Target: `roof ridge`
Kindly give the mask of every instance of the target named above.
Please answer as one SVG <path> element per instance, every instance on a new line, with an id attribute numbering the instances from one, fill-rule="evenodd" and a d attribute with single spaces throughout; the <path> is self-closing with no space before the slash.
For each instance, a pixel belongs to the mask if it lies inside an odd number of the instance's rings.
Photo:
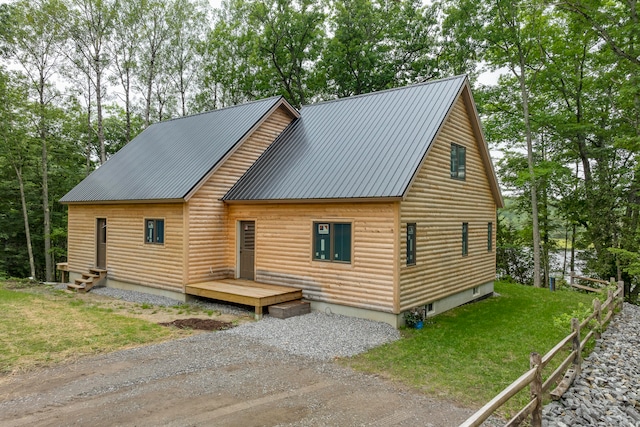
<path id="1" fill-rule="evenodd" d="M 202 112 L 176 117 L 166 120 L 160 122 L 152 123 L 152 125 L 161 123 L 165 123 L 186 118 L 195 117 L 202 115 L 208 114 L 221 111 L 228 110 L 253 104 L 267 101 L 271 99 L 278 99 L 282 98 L 282 95 L 275 95 L 270 97 L 261 99 L 254 100 L 217 109 L 210 110 Z"/>
<path id="2" fill-rule="evenodd" d="M 364 97 L 397 91 L 433 84 L 461 78 L 468 78 L 468 74 L 459 74 L 461 75 L 452 76 L 444 78 L 431 80 L 427 80 L 422 82 L 414 83 L 409 85 L 396 87 L 367 93 L 349 96 L 341 98 L 333 99 L 319 102 L 311 104 L 303 105 L 300 109 L 332 103 L 349 100 L 356 99 Z"/>

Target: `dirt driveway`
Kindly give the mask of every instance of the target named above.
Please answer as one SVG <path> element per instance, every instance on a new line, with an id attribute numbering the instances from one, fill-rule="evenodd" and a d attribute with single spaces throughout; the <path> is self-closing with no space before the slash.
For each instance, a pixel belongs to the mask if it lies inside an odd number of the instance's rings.
<path id="1" fill-rule="evenodd" d="M 185 339 L 122 351 L 100 356 L 83 358 L 76 362 L 23 374 L 0 378 L 0 426 L 13 426 L 279 426 L 457 426 L 471 414 L 471 410 L 428 398 L 414 391 L 378 377 L 358 373 L 335 364 L 291 355 L 282 350 L 223 333 L 215 332 L 195 335 Z"/>

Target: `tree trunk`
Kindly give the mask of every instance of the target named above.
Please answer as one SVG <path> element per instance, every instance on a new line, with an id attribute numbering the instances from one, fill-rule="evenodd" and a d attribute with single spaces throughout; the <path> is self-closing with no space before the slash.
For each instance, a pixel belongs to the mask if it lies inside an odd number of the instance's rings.
<path id="1" fill-rule="evenodd" d="M 86 177 L 91 173 L 91 156 L 92 134 L 93 130 L 91 124 L 91 104 L 92 100 L 91 91 L 91 80 L 89 74 L 87 74 L 88 90 L 87 103 L 87 132 L 86 157 Z"/>
<path id="2" fill-rule="evenodd" d="M 95 59 L 96 85 L 97 118 L 98 138 L 100 149 L 100 162 L 102 166 L 106 161 L 106 157 L 105 142 L 103 125 L 102 108 L 102 98 L 101 81 L 102 67 L 99 62 L 100 58 L 98 53 Z"/>
<path id="3" fill-rule="evenodd" d="M 14 167 L 17 177 L 19 185 L 24 222 L 26 239 L 28 254 L 30 270 L 30 278 L 35 279 L 36 275 L 35 268 L 35 264 L 31 240 L 27 206 L 21 168 L 14 165 Z"/>
<path id="4" fill-rule="evenodd" d="M 40 112 L 39 135 L 42 145 L 42 192 L 44 235 L 45 280 L 49 282 L 53 281 L 53 272 L 51 254 L 51 232 L 50 215 L 48 185 L 48 153 L 46 137 L 45 120 L 45 103 L 44 99 L 45 83 L 44 76 L 41 74 L 38 88 L 39 92 Z"/>
<path id="5" fill-rule="evenodd" d="M 529 116 L 528 97 L 528 90 L 526 86 L 525 73 L 525 62 L 522 50 L 519 50 L 519 72 L 518 76 L 520 85 L 523 109 L 527 149 L 527 155 L 528 167 L 530 178 L 530 187 L 532 211 L 533 243 L 534 267 L 534 287 L 541 287 L 540 272 L 541 261 L 540 246 L 540 236 L 538 216 L 537 185 L 534 166 L 533 149 L 532 134 Z"/>

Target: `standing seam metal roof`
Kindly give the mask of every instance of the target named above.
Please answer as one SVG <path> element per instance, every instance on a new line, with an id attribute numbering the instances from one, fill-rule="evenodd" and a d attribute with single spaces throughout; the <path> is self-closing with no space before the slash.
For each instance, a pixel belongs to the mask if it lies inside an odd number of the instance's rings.
<path id="1" fill-rule="evenodd" d="M 158 123 L 150 126 L 63 197 L 59 202 L 91 202 L 178 199 L 184 198 L 194 186 L 232 150 L 236 145 L 283 97 L 277 96 L 254 102 Z"/>
<path id="2" fill-rule="evenodd" d="M 467 80 L 465 75 L 451 78 L 321 103 L 303 107 L 300 118 L 291 124 L 229 191 L 222 200 L 291 200 L 402 197 L 412 180 L 437 133 Z"/>

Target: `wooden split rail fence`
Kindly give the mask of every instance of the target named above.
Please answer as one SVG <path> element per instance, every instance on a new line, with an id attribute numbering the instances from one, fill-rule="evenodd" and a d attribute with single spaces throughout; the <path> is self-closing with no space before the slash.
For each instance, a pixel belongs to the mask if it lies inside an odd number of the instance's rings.
<path id="1" fill-rule="evenodd" d="M 586 344 L 593 338 L 599 338 L 600 332 L 611 318 L 616 307 L 622 307 L 624 283 L 620 280 L 615 291 L 607 289 L 608 297 L 604 304 L 598 299 L 594 299 L 593 304 L 594 308 L 593 313 L 581 322 L 577 318 L 572 318 L 572 332 L 552 348 L 548 353 L 541 357 L 538 353 L 530 353 L 530 369 L 464 422 L 460 427 L 474 427 L 479 426 L 510 399 L 528 386 L 531 398 L 528 404 L 506 423 L 505 427 L 517 426 L 531 416 L 531 427 L 540 427 L 542 423 L 542 415 L 543 397 L 548 391 L 552 400 L 559 400 L 581 371 L 582 360 L 581 353 Z M 551 374 L 543 381 L 542 371 L 567 345 L 571 345 L 571 350 L 569 354 Z M 610 282 L 597 280 L 596 282 L 616 285 L 614 279 Z M 590 288 L 585 290 L 600 292 L 604 289 Z M 583 280 L 596 281 L 596 279 L 578 277 Z M 549 389 L 560 381 L 554 391 Z M 582 340 L 581 333 L 588 331 Z M 586 287 L 579 285 L 581 289 Z"/>

